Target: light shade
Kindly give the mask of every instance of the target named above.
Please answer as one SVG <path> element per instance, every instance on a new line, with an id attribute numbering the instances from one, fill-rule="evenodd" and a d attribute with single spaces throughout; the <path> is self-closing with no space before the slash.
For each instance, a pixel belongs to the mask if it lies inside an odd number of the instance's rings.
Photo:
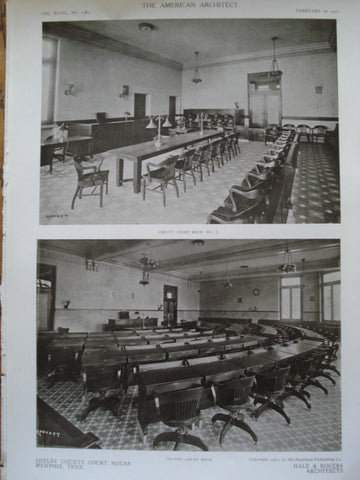
<path id="1" fill-rule="evenodd" d="M 195 53 L 196 63 L 194 73 L 192 80 L 193 83 L 197 84 L 201 82 L 202 80 L 200 77 L 198 66 L 198 56 L 199 52 L 197 50 Z"/>
<path id="2" fill-rule="evenodd" d="M 172 124 L 170 122 L 168 117 L 166 117 L 166 119 L 163 125 L 163 127 L 172 127 Z"/>
<path id="3" fill-rule="evenodd" d="M 149 123 L 145 128 L 148 129 L 155 129 L 157 128 L 153 121 L 152 116 Z"/>

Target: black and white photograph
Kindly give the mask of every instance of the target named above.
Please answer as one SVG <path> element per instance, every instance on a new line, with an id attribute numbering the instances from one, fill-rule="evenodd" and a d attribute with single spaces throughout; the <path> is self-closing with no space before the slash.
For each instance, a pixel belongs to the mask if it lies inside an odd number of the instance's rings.
<path id="1" fill-rule="evenodd" d="M 38 240 L 37 292 L 37 446 L 41 447 L 134 450 L 160 450 L 236 452 L 334 452 L 342 449 L 341 399 L 340 239 L 208 240 L 172 239 L 130 240 Z"/>
<path id="2" fill-rule="evenodd" d="M 44 21 L 42 41 L 42 92 L 40 168 L 40 225 L 97 224 L 335 224 L 340 222 L 339 139 L 337 37 L 336 19 L 291 19 L 201 18 L 196 19 L 115 20 L 93 21 Z"/>

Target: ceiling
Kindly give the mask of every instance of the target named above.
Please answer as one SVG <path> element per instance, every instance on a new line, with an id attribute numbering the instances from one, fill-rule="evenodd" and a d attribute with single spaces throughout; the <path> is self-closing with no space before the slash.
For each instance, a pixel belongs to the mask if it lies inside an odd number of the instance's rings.
<path id="1" fill-rule="evenodd" d="M 257 56 L 260 51 L 272 55 L 272 44 L 271 37 L 277 36 L 276 50 L 280 54 L 310 44 L 327 43 L 334 29 L 335 20 L 295 19 L 180 19 L 178 20 L 148 20 L 154 27 L 152 31 L 140 31 L 138 25 L 143 21 L 137 20 L 61 22 L 69 29 L 78 28 L 137 48 L 182 64 L 186 67 L 194 64 L 194 51 L 199 51 L 199 64 L 205 64 L 219 59 L 253 54 Z M 60 22 L 50 22 L 54 25 Z"/>
<path id="2" fill-rule="evenodd" d="M 195 245 L 192 240 L 43 240 L 39 241 L 39 247 L 56 252 L 72 254 L 84 258 L 89 258 L 110 264 L 121 265 L 132 268 L 142 269 L 138 261 L 144 252 L 147 256 L 156 259 L 159 264 L 153 273 L 159 273 L 194 281 L 207 281 L 223 277 L 227 274 L 230 278 L 257 275 L 277 275 L 276 268 L 284 262 L 284 252 L 287 247 L 290 249 L 293 263 L 297 264 L 297 270 L 302 271 L 303 266 L 305 271 L 322 271 L 339 267 L 340 251 L 340 245 L 339 240 L 306 240 L 206 240 L 203 245 Z M 301 259 L 305 259 L 304 266 Z"/>

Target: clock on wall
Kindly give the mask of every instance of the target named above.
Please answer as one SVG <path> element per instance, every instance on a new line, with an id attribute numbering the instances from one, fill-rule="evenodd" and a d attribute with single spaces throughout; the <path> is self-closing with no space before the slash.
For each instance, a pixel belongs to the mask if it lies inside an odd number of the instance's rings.
<path id="1" fill-rule="evenodd" d="M 258 296 L 260 294 L 260 290 L 258 288 L 254 288 L 253 291 L 253 295 Z"/>

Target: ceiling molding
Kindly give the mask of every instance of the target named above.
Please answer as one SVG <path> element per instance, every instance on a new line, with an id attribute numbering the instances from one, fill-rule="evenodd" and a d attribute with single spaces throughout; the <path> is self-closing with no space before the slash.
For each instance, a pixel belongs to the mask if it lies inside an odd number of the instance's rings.
<path id="1" fill-rule="evenodd" d="M 250 272 L 232 271 L 211 274 L 207 274 L 207 278 L 205 280 L 202 275 L 190 276 L 188 280 L 203 283 L 223 281 L 226 273 L 226 278 L 233 280 L 238 279 L 259 278 L 264 277 L 268 278 L 271 277 L 275 279 L 279 278 L 285 278 L 293 276 L 300 276 L 303 274 L 328 272 L 326 271 L 339 269 L 340 261 L 339 257 L 322 260 L 319 260 L 311 262 L 307 262 L 303 273 L 302 266 L 298 261 L 298 270 L 293 274 L 286 274 L 274 271 L 274 266 L 253 268 Z"/>
<path id="2" fill-rule="evenodd" d="M 253 241 L 251 247 L 249 244 L 236 246 L 217 250 L 212 252 L 206 251 L 202 253 L 198 252 L 194 255 L 177 257 L 173 259 L 162 261 L 158 268 L 162 271 L 169 271 L 179 269 L 186 269 L 189 265 L 194 266 L 223 264 L 230 261 L 241 260 L 246 263 L 248 261 L 254 259 L 264 258 L 277 255 L 282 258 L 287 245 L 291 251 L 291 253 L 312 251 L 338 247 L 339 243 L 335 240 L 325 244 L 321 241 L 317 244 L 312 240 L 303 239 L 305 240 L 289 240 L 287 244 L 284 240 L 268 240 L 264 245 L 264 241 Z"/>
<path id="3" fill-rule="evenodd" d="M 54 35 L 89 44 L 99 48 L 101 48 L 117 52 L 122 54 L 165 66 L 182 72 L 183 67 L 182 63 L 167 58 L 160 55 L 154 54 L 148 51 L 108 37 L 95 32 L 90 31 L 72 24 L 69 22 L 44 22 L 43 27 L 43 33 Z"/>
<path id="4" fill-rule="evenodd" d="M 265 50 L 267 51 L 251 52 L 234 56 L 223 57 L 206 62 L 199 63 L 198 67 L 201 68 L 226 64 L 236 64 L 245 61 L 268 58 L 271 59 L 273 56 L 273 50 Z M 276 49 L 276 58 L 287 56 L 301 55 L 308 54 L 327 52 L 333 51 L 328 42 L 320 42 L 311 44 Z M 184 70 L 192 70 L 196 66 L 192 63 L 182 65 Z"/>

